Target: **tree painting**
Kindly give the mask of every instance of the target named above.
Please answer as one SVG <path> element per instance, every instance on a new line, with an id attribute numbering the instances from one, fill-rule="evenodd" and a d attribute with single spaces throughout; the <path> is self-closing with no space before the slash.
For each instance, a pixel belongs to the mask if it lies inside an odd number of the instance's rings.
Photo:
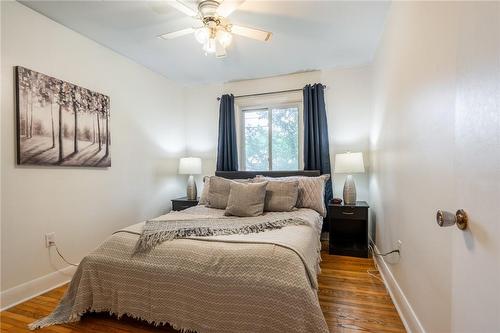
<path id="1" fill-rule="evenodd" d="M 40 73 L 23 67 L 16 67 L 17 157 L 18 164 L 31 165 L 75 166 L 94 167 L 111 167 L 110 148 L 111 144 L 109 123 L 110 119 L 110 102 L 109 97 L 87 89 Z"/>

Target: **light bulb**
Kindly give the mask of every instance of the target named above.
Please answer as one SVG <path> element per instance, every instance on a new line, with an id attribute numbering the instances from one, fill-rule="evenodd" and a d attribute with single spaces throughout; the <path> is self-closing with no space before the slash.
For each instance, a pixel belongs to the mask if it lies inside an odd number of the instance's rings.
<path id="1" fill-rule="evenodd" d="M 226 48 L 231 44 L 232 38 L 232 34 L 227 31 L 223 29 L 221 29 L 217 31 L 217 33 L 216 38 L 224 48 Z"/>
<path id="2" fill-rule="evenodd" d="M 211 38 L 204 44 L 203 49 L 206 53 L 214 53 L 216 50 L 215 39 Z"/>
<path id="3" fill-rule="evenodd" d="M 202 27 L 204 28 L 200 28 L 195 31 L 195 37 L 197 41 L 201 44 L 206 44 L 209 38 L 209 29 L 206 27 Z"/>

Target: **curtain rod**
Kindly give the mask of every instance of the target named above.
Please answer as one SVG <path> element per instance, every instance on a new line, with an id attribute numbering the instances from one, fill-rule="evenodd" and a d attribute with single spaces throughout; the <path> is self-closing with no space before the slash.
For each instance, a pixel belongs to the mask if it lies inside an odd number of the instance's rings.
<path id="1" fill-rule="evenodd" d="M 260 93 L 250 94 L 244 95 L 234 96 L 234 98 L 238 98 L 249 97 L 265 95 L 274 94 L 291 92 L 302 91 L 303 89 L 304 88 L 301 88 L 297 89 L 293 89 L 277 91 Z M 217 100 L 220 101 L 221 97 L 217 97 Z M 326 88 L 326 85 L 323 85 L 324 88 Z"/>

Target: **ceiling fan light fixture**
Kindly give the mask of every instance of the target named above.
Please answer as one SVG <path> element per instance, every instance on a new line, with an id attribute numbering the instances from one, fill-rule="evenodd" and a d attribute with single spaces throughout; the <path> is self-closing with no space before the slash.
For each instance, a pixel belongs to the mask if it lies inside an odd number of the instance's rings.
<path id="1" fill-rule="evenodd" d="M 216 50 L 215 54 L 216 58 L 223 58 L 227 55 L 225 47 L 219 42 L 221 41 L 216 40 L 215 42 Z"/>
<path id="2" fill-rule="evenodd" d="M 225 48 L 226 48 L 231 44 L 232 38 L 232 34 L 227 31 L 224 29 L 219 29 L 216 35 L 216 37 L 219 43 Z"/>
<path id="3" fill-rule="evenodd" d="M 192 33 L 194 33 L 196 40 L 202 45 L 205 55 L 214 54 L 218 58 L 222 58 L 227 55 L 226 50 L 232 42 L 233 35 L 245 37 L 264 42 L 270 42 L 273 33 L 267 31 L 233 24 L 226 18 L 246 0 L 188 0 L 170 0 L 166 2 L 173 7 L 199 21 L 204 26 L 201 26 L 179 30 L 160 35 L 159 37 L 169 40 Z M 197 12 L 191 7 L 195 3 L 199 4 Z"/>
<path id="4" fill-rule="evenodd" d="M 208 42 L 210 35 L 209 29 L 207 27 L 203 27 L 198 29 L 195 31 L 195 37 L 197 41 L 201 44 L 204 44 Z"/>
<path id="5" fill-rule="evenodd" d="M 215 39 L 211 38 L 209 39 L 208 39 L 206 43 L 203 45 L 203 49 L 207 55 L 208 54 L 215 53 L 216 51 L 216 43 Z"/>

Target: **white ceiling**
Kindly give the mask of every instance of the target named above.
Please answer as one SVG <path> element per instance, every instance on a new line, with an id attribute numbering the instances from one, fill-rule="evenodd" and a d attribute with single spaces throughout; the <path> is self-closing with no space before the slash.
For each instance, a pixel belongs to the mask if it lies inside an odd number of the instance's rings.
<path id="1" fill-rule="evenodd" d="M 218 59 L 211 55 L 205 56 L 194 36 L 190 35 L 167 41 L 155 37 L 161 34 L 193 26 L 193 20 L 161 1 L 20 1 L 25 5 L 170 79 L 186 83 L 210 83 L 271 76 L 309 70 L 358 65 L 370 62 L 378 44 L 383 29 L 385 16 L 390 2 L 362 1 L 257 1 L 247 0 L 239 9 L 229 16 L 231 23 L 272 31 L 273 35 L 271 42 L 265 43 L 238 36 L 234 37 L 226 58 Z"/>

